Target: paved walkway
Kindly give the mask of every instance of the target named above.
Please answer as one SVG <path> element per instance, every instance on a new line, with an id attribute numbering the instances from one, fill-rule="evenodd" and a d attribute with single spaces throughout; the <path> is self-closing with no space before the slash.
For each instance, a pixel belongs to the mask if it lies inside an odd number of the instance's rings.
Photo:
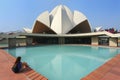
<path id="1" fill-rule="evenodd" d="M 90 74 L 80 80 L 120 80 L 120 54 L 119 54 L 117 55 L 113 58 L 107 62 L 103 65 L 99 67 L 99 68 L 92 72 Z"/>
<path id="2" fill-rule="evenodd" d="M 16 73 L 12 72 L 11 68 L 13 65 L 15 61 L 15 58 L 13 57 L 9 54 L 4 51 L 5 50 L 0 49 L 0 80 L 49 80 L 47 78 L 38 73 L 32 69 L 31 68 L 27 68 L 24 72 L 20 73 Z"/>

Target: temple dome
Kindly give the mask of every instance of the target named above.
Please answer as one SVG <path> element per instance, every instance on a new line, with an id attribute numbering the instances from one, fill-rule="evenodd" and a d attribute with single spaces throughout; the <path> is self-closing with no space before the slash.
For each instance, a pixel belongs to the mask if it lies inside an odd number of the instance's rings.
<path id="1" fill-rule="evenodd" d="M 56 6 L 50 13 L 47 11 L 44 12 L 39 15 L 35 21 L 35 22 L 31 31 L 33 33 L 39 33 L 54 34 L 67 34 L 71 33 L 71 34 L 75 33 L 73 34 L 78 33 L 86 33 L 91 32 L 91 28 L 87 19 L 85 15 L 82 13 L 78 11 L 76 11 L 72 12 L 67 6 L 63 5 L 58 5 L 60 6 Z M 23 29 L 27 32 L 28 32 L 28 28 L 26 31 L 26 28 Z M 30 33 L 30 30 L 29 31 Z"/>

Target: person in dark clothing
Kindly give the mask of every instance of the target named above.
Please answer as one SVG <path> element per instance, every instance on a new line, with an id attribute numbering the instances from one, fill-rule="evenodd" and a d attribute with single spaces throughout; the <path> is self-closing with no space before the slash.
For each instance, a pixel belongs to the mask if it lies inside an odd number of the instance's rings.
<path id="1" fill-rule="evenodd" d="M 17 58 L 12 68 L 12 71 L 16 73 L 18 73 L 24 70 L 24 68 L 28 67 L 27 63 L 25 62 L 22 63 L 21 61 L 21 57 L 20 56 L 18 57 Z"/>

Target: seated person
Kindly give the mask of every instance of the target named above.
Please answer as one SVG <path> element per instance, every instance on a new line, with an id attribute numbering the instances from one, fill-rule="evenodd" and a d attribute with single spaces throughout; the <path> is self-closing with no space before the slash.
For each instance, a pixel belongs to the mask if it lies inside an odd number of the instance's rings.
<path id="1" fill-rule="evenodd" d="M 12 71 L 16 73 L 18 73 L 22 71 L 27 67 L 28 67 L 27 63 L 23 62 L 22 64 L 21 59 L 21 57 L 17 57 L 17 58 L 12 68 Z"/>

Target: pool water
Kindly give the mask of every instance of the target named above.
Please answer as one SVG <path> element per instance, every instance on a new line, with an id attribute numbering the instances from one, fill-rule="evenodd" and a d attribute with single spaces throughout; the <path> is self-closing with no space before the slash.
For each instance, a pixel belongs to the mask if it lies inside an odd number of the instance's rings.
<path id="1" fill-rule="evenodd" d="M 64 45 L 53 45 L 49 46 L 45 46 L 27 47 L 17 48 L 13 49 L 9 49 L 7 50 L 11 55 L 16 56 L 14 57 L 20 56 L 22 57 L 22 61 L 24 61 L 28 63 L 31 68 L 32 68 L 49 79 L 50 80 L 79 80 L 83 77 L 84 77 L 97 68 L 113 57 L 117 54 L 120 53 L 120 49 L 112 48 L 107 48 L 92 46 L 84 46 L 70 45 L 72 46 Z"/>

